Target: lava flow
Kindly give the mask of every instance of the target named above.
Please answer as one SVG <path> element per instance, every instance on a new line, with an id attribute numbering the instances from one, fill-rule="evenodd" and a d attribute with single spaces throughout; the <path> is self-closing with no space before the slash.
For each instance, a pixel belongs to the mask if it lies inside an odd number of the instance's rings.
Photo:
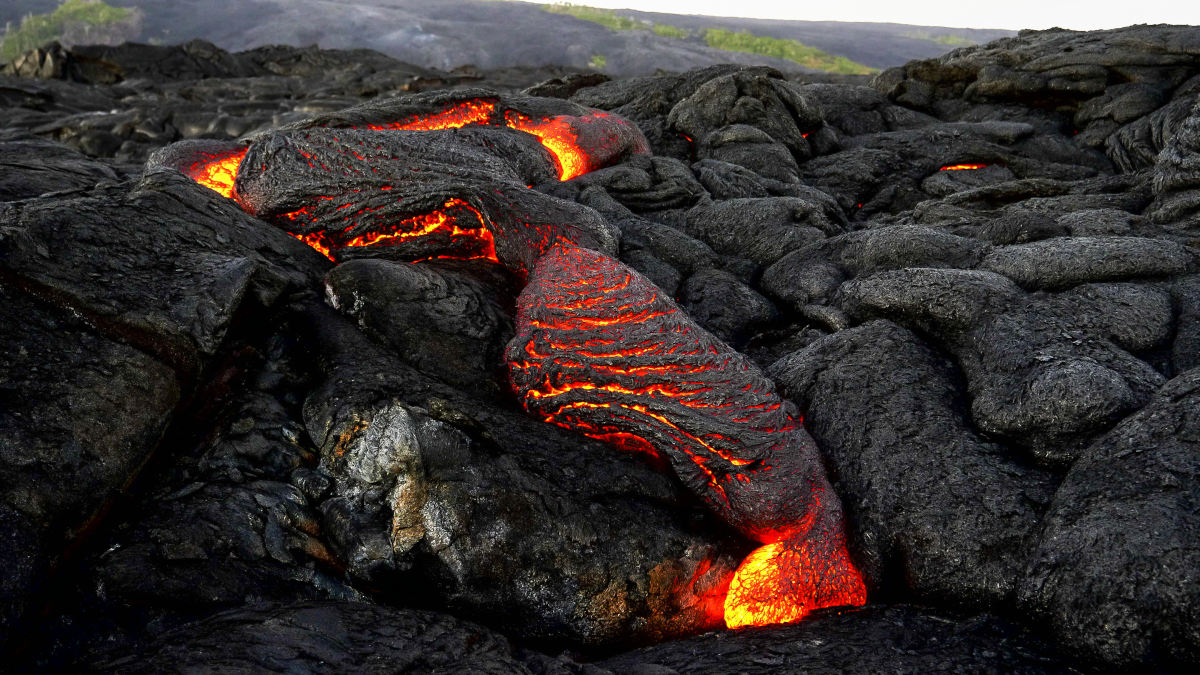
<path id="1" fill-rule="evenodd" d="M 351 235 L 354 225 L 340 232 L 321 230 L 304 234 L 293 234 L 299 239 L 323 254 L 332 261 L 337 261 L 334 252 L 345 248 L 394 246 L 413 240 L 440 237 L 444 243 L 442 248 L 455 251 L 457 259 L 483 259 L 498 263 L 493 233 L 485 226 L 482 214 L 468 203 L 457 199 L 451 199 L 444 204 L 443 208 L 424 214 L 391 222 L 386 227 L 355 236 Z M 301 222 L 308 216 L 308 212 L 302 209 L 284 215 L 291 220 Z M 474 219 L 477 227 L 463 228 L 458 225 L 464 214 Z"/>
<path id="2" fill-rule="evenodd" d="M 507 351 L 511 380 L 526 409 L 544 420 L 627 449 L 665 457 L 682 481 L 740 533 L 765 545 L 747 559 L 734 576 L 725 603 L 725 620 L 729 627 L 796 621 L 815 608 L 865 603 L 865 586 L 846 549 L 840 505 L 827 481 L 811 438 L 794 419 L 792 408 L 775 394 L 772 383 L 743 357 L 698 327 L 648 280 L 609 256 L 562 242 L 541 257 L 518 301 L 517 333 Z"/>
<path id="3" fill-rule="evenodd" d="M 702 329 L 648 279 L 599 249 L 616 250 L 613 227 L 589 209 L 525 188 L 526 182 L 550 177 L 544 153 L 504 129 L 432 136 L 407 132 L 482 126 L 504 127 L 535 135 L 554 158 L 559 180 L 567 180 L 649 149 L 645 137 L 630 122 L 601 111 L 545 116 L 517 112 L 498 98 L 461 100 L 428 115 L 397 114 L 394 122 L 376 108 L 363 111 L 356 129 L 323 125 L 262 135 L 248 150 L 211 152 L 191 146 L 163 159 L 201 156 L 209 159 L 184 165 L 190 177 L 236 200 L 246 210 L 278 225 L 333 260 L 344 248 L 393 247 L 410 260 L 444 257 L 491 260 L 528 280 L 517 302 L 516 333 L 505 353 L 512 385 L 525 410 L 541 419 L 668 464 L 682 481 L 740 534 L 763 545 L 740 565 L 724 598 L 724 618 L 729 627 L 795 621 L 817 608 L 865 603 L 865 586 L 846 549 L 841 505 L 826 478 L 818 452 L 793 406 L 775 394 L 773 383 L 746 358 Z M 537 105 L 575 106 L 558 100 Z"/>
<path id="4" fill-rule="evenodd" d="M 949 165 L 941 167 L 938 171 L 952 171 L 973 170 L 985 168 L 989 165 L 983 164 L 958 164 L 956 165 Z"/>
<path id="5" fill-rule="evenodd" d="M 488 124 L 495 110 L 495 102 L 483 99 L 474 99 L 460 102 L 440 112 L 427 115 L 417 115 L 405 120 L 366 125 L 367 130 L 394 130 L 427 131 L 460 128 L 466 126 Z"/>
<path id="6" fill-rule="evenodd" d="M 184 169 L 184 173 L 198 183 L 215 191 L 227 198 L 233 198 L 234 184 L 238 169 L 248 150 L 243 149 L 239 152 L 230 154 L 213 156 L 205 160 L 201 160 Z"/>

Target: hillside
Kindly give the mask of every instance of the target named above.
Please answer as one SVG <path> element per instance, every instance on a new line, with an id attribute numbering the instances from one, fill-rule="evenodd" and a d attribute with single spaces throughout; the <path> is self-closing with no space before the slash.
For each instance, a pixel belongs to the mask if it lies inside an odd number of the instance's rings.
<path id="1" fill-rule="evenodd" d="M 642 30 L 613 30 L 600 24 L 546 11 L 535 3 L 456 0 L 433 3 L 414 0 L 246 0 L 235 4 L 212 0 L 112 0 L 109 5 L 139 8 L 145 15 L 140 41 L 170 44 L 201 38 L 233 52 L 271 44 L 312 45 L 335 49 L 370 48 L 419 66 L 446 69 L 468 64 L 483 68 L 554 65 L 599 68 L 612 75 L 650 74 L 658 70 L 679 70 L 727 62 L 772 66 L 788 70 L 801 70 L 799 65 L 787 60 L 713 48 L 702 39 L 704 29 L 748 31 L 757 36 L 793 40 L 873 69 L 899 65 L 909 60 L 940 55 L 966 40 L 981 42 L 1012 33 L 883 24 L 745 20 L 631 12 L 620 14 L 688 32 L 688 37 Z M 26 14 L 53 11 L 56 0 L 11 0 L 0 6 L 0 23 L 17 25 Z"/>

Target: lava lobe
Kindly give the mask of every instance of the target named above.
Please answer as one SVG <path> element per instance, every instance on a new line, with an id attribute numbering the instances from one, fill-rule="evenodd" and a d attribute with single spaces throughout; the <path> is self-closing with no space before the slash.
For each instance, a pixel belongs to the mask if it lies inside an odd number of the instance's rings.
<path id="1" fill-rule="evenodd" d="M 465 98 L 440 94 L 371 103 L 264 134 L 247 146 L 184 144 L 157 155 L 151 162 L 171 166 L 234 200 L 247 212 L 280 226 L 337 262 L 352 251 L 389 252 L 412 262 L 439 257 L 491 260 L 527 279 L 517 303 L 517 333 L 505 351 L 512 385 L 525 410 L 546 421 L 663 461 L 725 521 L 749 539 L 761 543 L 734 574 L 723 606 L 729 627 L 796 621 L 815 608 L 865 603 L 865 586 L 846 549 L 841 504 L 826 478 L 817 449 L 794 408 L 775 393 L 773 384 L 747 359 L 698 326 L 651 282 L 615 259 L 615 229 L 592 210 L 530 189 L 535 184 L 572 178 L 649 149 L 637 127 L 617 116 L 558 100 L 488 94 Z"/>
<path id="2" fill-rule="evenodd" d="M 562 242 L 540 259 L 518 301 L 517 333 L 507 351 L 511 380 L 526 409 L 545 420 L 628 449 L 664 456 L 681 480 L 732 526 L 750 539 L 766 544 L 747 558 L 734 577 L 725 604 L 726 624 L 732 627 L 795 621 L 814 608 L 865 603 L 865 587 L 846 550 L 840 503 L 825 477 L 815 444 L 798 421 L 794 406 L 776 395 L 773 384 L 747 359 L 699 327 L 650 281 L 607 255 Z"/>

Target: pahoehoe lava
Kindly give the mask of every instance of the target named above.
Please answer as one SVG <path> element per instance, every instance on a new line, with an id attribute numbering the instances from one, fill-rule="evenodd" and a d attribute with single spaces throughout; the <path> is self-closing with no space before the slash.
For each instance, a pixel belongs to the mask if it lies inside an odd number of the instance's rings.
<path id="1" fill-rule="evenodd" d="M 1200 35 L 1193 26 L 1137 26 L 1104 32 L 1034 31 L 863 77 L 822 76 L 729 65 L 633 78 L 546 68 L 432 71 L 369 52 L 271 46 L 233 54 L 206 43 L 34 49 L 0 73 L 0 520 L 0 650 L 13 670 L 157 672 L 164 670 L 582 672 L 1194 672 L 1200 660 L 1200 416 Z"/>
<path id="2" fill-rule="evenodd" d="M 795 622 L 814 609 L 866 603 L 866 588 L 846 549 L 841 503 L 825 476 L 820 456 L 793 406 L 776 395 L 770 381 L 750 361 L 702 329 L 641 274 L 617 261 L 602 223 L 589 230 L 553 199 L 520 186 L 522 182 L 546 180 L 546 153 L 559 180 L 569 180 L 650 148 L 632 123 L 598 109 L 546 115 L 567 105 L 555 100 L 479 95 L 462 100 L 432 100 L 441 110 L 406 115 L 381 103 L 259 137 L 244 150 L 199 142 L 158 152 L 150 162 L 178 169 L 257 216 L 275 222 L 328 257 L 349 248 L 387 247 L 415 262 L 437 258 L 482 259 L 500 263 L 527 280 L 517 303 L 517 332 L 505 353 L 513 388 L 530 414 L 621 448 L 666 457 L 678 477 L 738 532 L 765 545 L 752 553 L 733 576 L 724 604 L 724 620 L 729 627 Z M 459 190 L 438 209 L 421 213 L 429 187 L 440 183 L 452 175 Z M 528 214 L 562 213 L 562 222 L 532 222 Z M 514 184 L 504 191 L 491 186 L 506 173 Z M 533 135 L 546 152 L 513 139 Z M 410 157 L 421 166 L 412 176 Z"/>

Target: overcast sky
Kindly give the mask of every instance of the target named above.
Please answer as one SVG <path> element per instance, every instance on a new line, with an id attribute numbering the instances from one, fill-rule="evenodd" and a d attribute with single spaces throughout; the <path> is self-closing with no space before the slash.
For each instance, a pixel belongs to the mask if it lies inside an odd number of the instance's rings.
<path id="1" fill-rule="evenodd" d="M 578 0 L 574 4 L 672 13 L 783 19 L 905 23 L 916 25 L 1007 29 L 1059 27 L 1086 30 L 1118 27 L 1141 23 L 1164 23 L 1200 25 L 1200 0 L 991 0 L 984 2 L 964 0 L 829 0 L 822 2 L 775 0 Z"/>

